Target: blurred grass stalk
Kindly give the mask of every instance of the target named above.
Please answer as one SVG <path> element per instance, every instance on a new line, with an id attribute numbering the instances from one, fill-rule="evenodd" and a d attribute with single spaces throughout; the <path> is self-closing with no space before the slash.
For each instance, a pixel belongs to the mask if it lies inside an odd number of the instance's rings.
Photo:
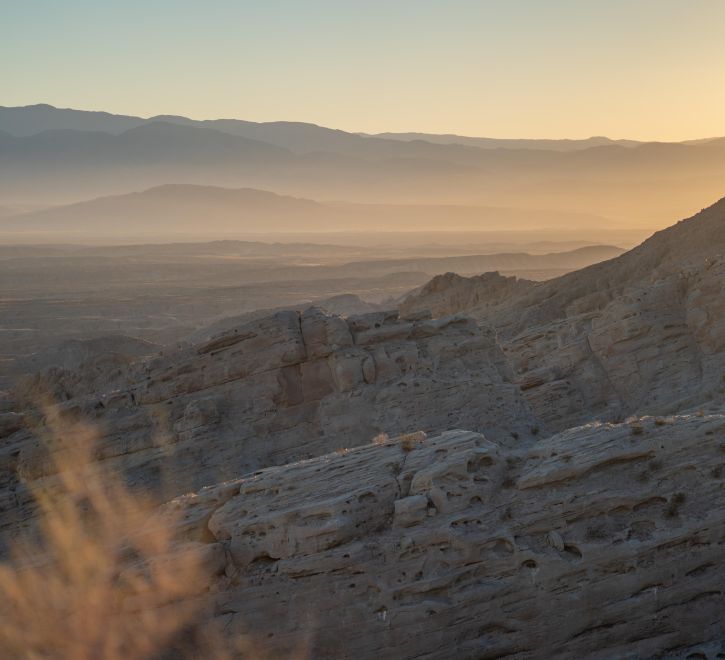
<path id="1" fill-rule="evenodd" d="M 157 504 L 148 496 L 131 491 L 121 477 L 93 460 L 94 430 L 78 422 L 61 421 L 51 408 L 45 408 L 50 436 L 43 439 L 52 448 L 53 474 L 28 484 L 38 507 L 37 526 L 23 540 L 15 541 L 8 562 L 0 566 L 0 658 L 55 658 L 73 660 L 130 660 L 164 657 L 235 658 L 260 657 L 245 639 L 230 640 L 202 622 L 203 595 L 213 578 L 203 546 L 179 543 L 174 538 L 174 518 L 153 516 Z"/>

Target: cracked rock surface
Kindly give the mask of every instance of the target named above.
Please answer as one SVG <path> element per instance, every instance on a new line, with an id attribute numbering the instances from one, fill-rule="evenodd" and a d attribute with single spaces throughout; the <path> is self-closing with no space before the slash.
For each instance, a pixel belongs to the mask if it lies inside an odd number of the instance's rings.
<path id="1" fill-rule="evenodd" d="M 725 199 L 618 258 L 542 284 L 489 275 L 468 279 L 446 274 L 407 299 L 400 310 L 341 318 L 315 309 L 278 312 L 200 339 L 199 344 L 144 360 L 100 362 L 91 371 L 60 369 L 29 379 L 0 405 L 0 551 L 38 522 L 30 489 L 59 479 L 51 456 L 64 442 L 63 421 L 85 420 L 96 431 L 95 464 L 123 475 L 130 486 L 156 498 L 149 524 L 171 525 L 177 545 L 200 559 L 206 577 L 191 595 L 202 622 L 215 622 L 220 635 L 248 635 L 271 657 L 428 659 L 463 658 L 667 658 L 716 660 L 725 651 Z M 51 412 L 36 403 L 44 395 L 56 402 Z"/>
<path id="2" fill-rule="evenodd" d="M 98 435 L 95 456 L 107 469 L 124 474 L 131 486 L 155 491 L 165 499 L 266 466 L 282 464 L 368 443 L 379 433 L 438 432 L 457 426 L 481 432 L 502 443 L 515 443 L 514 436 L 529 437 L 539 424 L 525 401 L 493 334 L 466 317 L 399 319 L 397 312 L 376 312 L 344 319 L 312 308 L 303 312 L 287 311 L 250 322 L 190 348 L 136 363 L 121 371 L 114 371 L 106 389 L 100 387 L 97 373 L 89 382 L 79 371 L 59 371 L 32 378 L 18 394 L 17 411 L 0 418 L 0 433 L 6 429 L 0 448 L 0 539 L 11 537 L 32 519 L 32 500 L 27 486 L 53 476 L 52 452 L 65 438 L 46 423 L 46 411 L 33 405 L 50 387 L 61 420 L 86 420 Z"/>
<path id="3" fill-rule="evenodd" d="M 398 439 L 262 471 L 173 501 L 168 509 L 181 514 L 179 525 L 187 539 L 206 538 L 227 550 L 227 569 L 210 595 L 209 614 L 224 622 L 228 634 L 253 631 L 273 653 L 287 654 L 306 644 L 313 657 L 340 658 L 482 658 L 683 657 L 720 641 L 725 633 L 725 575 L 721 567 L 725 544 L 725 513 L 722 502 L 725 473 L 725 415 L 721 411 L 612 425 L 596 424 L 572 429 L 517 451 L 503 448 L 474 432 L 452 431 L 410 444 Z"/>
<path id="4" fill-rule="evenodd" d="M 633 414 L 671 414 L 707 400 L 724 400 L 725 391 L 725 199 L 694 216 L 656 234 L 641 245 L 619 257 L 546 282 L 531 283 L 490 273 L 476 278 L 440 275 L 401 305 L 403 314 L 429 309 L 436 315 L 467 313 L 494 329 L 515 372 L 515 377 L 536 414 L 553 429 L 560 430 L 594 419 L 617 421 Z"/>

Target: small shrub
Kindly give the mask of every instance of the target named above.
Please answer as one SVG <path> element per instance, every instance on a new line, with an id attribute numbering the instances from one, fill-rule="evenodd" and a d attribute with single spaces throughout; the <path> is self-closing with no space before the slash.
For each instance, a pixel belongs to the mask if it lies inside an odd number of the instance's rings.
<path id="1" fill-rule="evenodd" d="M 425 433 L 420 431 L 414 433 L 410 433 L 399 436 L 398 440 L 403 451 L 408 452 L 412 451 L 416 446 L 424 441 L 427 437 Z"/>
<path id="2" fill-rule="evenodd" d="M 382 432 L 373 437 L 372 442 L 373 445 L 383 445 L 389 442 L 390 438 L 386 433 Z"/>

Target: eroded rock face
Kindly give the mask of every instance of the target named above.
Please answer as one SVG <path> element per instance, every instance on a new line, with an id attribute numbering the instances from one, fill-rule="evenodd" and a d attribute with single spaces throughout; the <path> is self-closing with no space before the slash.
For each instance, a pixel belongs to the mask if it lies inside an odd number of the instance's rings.
<path id="1" fill-rule="evenodd" d="M 182 514 L 179 531 L 188 541 L 221 544 L 227 556 L 224 578 L 214 578 L 210 607 L 229 634 L 251 632 L 266 650 L 287 654 L 304 647 L 313 657 L 370 658 L 608 657 L 683 657 L 717 643 L 725 634 L 725 575 L 720 564 L 725 546 L 725 514 L 721 506 L 725 474 L 725 416 L 721 412 L 639 420 L 619 425 L 595 424 L 567 431 L 518 451 L 506 449 L 474 432 L 454 431 L 413 443 L 399 439 L 271 469 L 174 500 L 166 511 Z"/>
<path id="2" fill-rule="evenodd" d="M 344 319 L 313 308 L 303 312 L 287 311 L 241 326 L 196 346 L 136 364 L 118 372 L 107 389 L 86 386 L 81 373 L 68 372 L 54 381 L 67 399 L 60 407 L 60 420 L 85 420 L 99 433 L 96 454 L 111 469 L 122 472 L 133 486 L 156 489 L 165 497 L 189 491 L 265 466 L 282 464 L 369 442 L 378 433 L 398 434 L 420 429 L 431 433 L 455 426 L 483 432 L 500 443 L 516 443 L 514 436 L 527 439 L 538 424 L 525 401 L 492 334 L 466 318 L 399 320 L 396 312 L 378 312 Z M 53 444 L 40 411 L 27 410 L 25 417 L 33 422 L 18 430 L 18 416 L 7 417 L 2 426 L 9 435 L 3 440 L 2 504 L 6 529 L 12 529 L 17 517 L 29 516 L 30 500 L 24 485 L 53 474 L 54 466 L 47 456 Z M 49 429 L 63 438 L 63 429 Z"/>
<path id="3" fill-rule="evenodd" d="M 632 414 L 668 414 L 708 400 L 722 400 L 725 395 L 725 271 L 725 199 L 696 216 L 658 234 L 625 255 L 548 282 L 537 283 L 502 297 L 487 282 L 507 279 L 488 274 L 479 278 L 436 279 L 404 303 L 403 309 L 467 313 L 494 329 L 533 410 L 552 427 L 560 430 L 594 419 L 621 420 Z"/>
<path id="4" fill-rule="evenodd" d="M 518 278 L 514 276 L 507 277 L 495 272 L 489 272 L 467 278 L 452 272 L 437 276 L 403 301 L 400 306 L 401 315 L 409 315 L 429 310 L 435 317 L 439 317 L 460 313 L 465 310 L 475 309 L 479 311 L 499 305 L 513 297 L 528 291 L 536 285 L 534 281 Z"/>
<path id="5" fill-rule="evenodd" d="M 613 261 L 505 296 L 515 284 L 494 276 L 479 279 L 505 294 L 477 300 L 473 312 L 494 327 L 515 369 L 511 370 L 494 333 L 461 316 L 431 317 L 421 296 L 402 314 L 381 311 L 343 319 L 314 310 L 283 312 L 236 327 L 193 346 L 143 362 L 100 364 L 89 373 L 55 370 L 50 391 L 61 396 L 52 429 L 42 408 L 17 409 L 5 396 L 0 402 L 0 540 L 6 542 L 34 523 L 34 507 L 27 484 L 52 485 L 57 476 L 50 454 L 80 419 L 92 424 L 99 436 L 94 457 L 99 464 L 166 502 L 148 524 L 172 526 L 179 547 L 200 558 L 206 576 L 187 596 L 200 606 L 200 623 L 211 619 L 229 637 L 249 634 L 263 652 L 284 657 L 297 653 L 322 658 L 447 658 L 718 657 L 725 635 L 725 572 L 721 566 L 725 543 L 725 422 L 723 378 L 725 371 L 725 202 Z M 428 289 L 447 312 L 472 303 L 478 283 L 450 276 Z M 644 409 L 661 416 L 606 423 Z M 465 288 L 457 303 L 445 287 Z M 575 427 L 575 421 L 605 419 Z M 429 432 L 386 437 L 419 429 Z"/>

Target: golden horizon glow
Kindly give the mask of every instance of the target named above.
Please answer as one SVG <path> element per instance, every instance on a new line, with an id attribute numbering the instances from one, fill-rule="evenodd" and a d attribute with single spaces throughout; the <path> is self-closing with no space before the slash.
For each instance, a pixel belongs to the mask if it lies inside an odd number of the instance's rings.
<path id="1" fill-rule="evenodd" d="M 114 9 L 86 0 L 32 3 L 8 0 L 0 30 L 0 58 L 12 64 L 4 74 L 0 105 L 28 105 L 36 103 L 143 116 L 179 114 L 198 119 L 227 117 L 258 121 L 302 121 L 355 132 L 423 132 L 506 138 L 584 138 L 603 134 L 614 139 L 676 141 L 725 135 L 722 30 L 725 20 L 725 3 L 717 1 L 654 0 L 593 2 L 514 0 L 431 0 L 354 3 L 313 0 L 308 2 L 211 0 L 203 5 L 183 0 L 129 1 Z"/>

